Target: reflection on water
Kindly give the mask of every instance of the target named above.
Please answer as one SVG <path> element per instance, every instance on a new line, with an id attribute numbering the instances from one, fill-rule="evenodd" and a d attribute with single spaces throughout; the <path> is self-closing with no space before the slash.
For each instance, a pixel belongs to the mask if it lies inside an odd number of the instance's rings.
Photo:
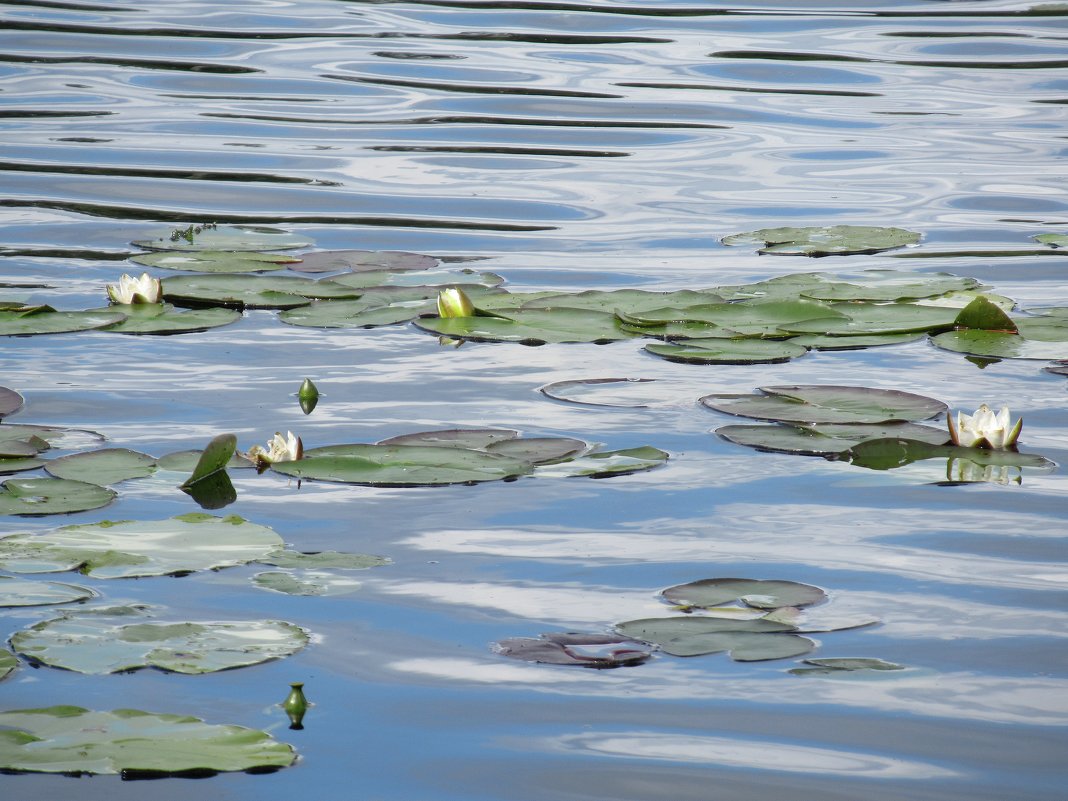
<path id="1" fill-rule="evenodd" d="M 737 420 L 696 406 L 699 396 L 794 383 L 856 384 L 933 395 L 958 410 L 1006 404 L 1026 419 L 1021 448 L 1068 464 L 1066 382 L 1033 361 L 974 363 L 921 342 L 855 352 L 817 352 L 783 365 L 697 367 L 650 359 L 633 343 L 532 347 L 470 343 L 453 350 L 407 326 L 333 331 L 282 326 L 271 311 L 250 311 L 229 328 L 170 337 L 126 337 L 95 332 L 0 341 L 0 383 L 26 395 L 26 408 L 10 421 L 78 426 L 158 457 L 234 431 L 242 449 L 291 429 L 310 447 L 454 426 L 514 427 L 529 436 L 573 436 L 614 449 L 649 444 L 672 453 L 660 470 L 601 481 L 540 476 L 507 483 L 405 490 L 305 482 L 235 470 L 232 512 L 273 527 L 292 548 L 389 555 L 394 564 L 338 579 L 362 584 L 353 594 L 302 598 L 254 589 L 255 566 L 136 583 L 76 577 L 110 603 L 150 603 L 193 618 L 288 619 L 311 630 L 313 644 L 292 659 L 191 679 L 152 672 L 98 678 L 24 666 L 0 684 L 0 709 L 71 703 L 105 709 L 130 705 L 268 729 L 301 750 L 299 765 L 269 776 L 221 775 L 204 786 L 217 798 L 351 797 L 388 800 L 705 799 L 760 801 L 777 797 L 943 801 L 1062 801 L 1066 688 L 1064 471 L 1000 471 L 924 462 L 889 471 L 737 448 L 711 432 Z M 1068 223 L 1063 121 L 1068 10 L 1012 0 L 865 0 L 713 2 L 417 0 L 121 4 L 9 2 L 0 9 L 0 298 L 70 309 L 100 307 L 136 241 L 194 221 L 269 223 L 296 231 L 324 249 L 386 249 L 475 258 L 518 289 L 695 288 L 815 270 L 851 272 L 876 267 L 972 275 L 1027 306 L 1068 305 L 1063 254 L 1031 239 Z M 812 616 L 882 620 L 874 626 L 819 635 L 818 656 L 869 656 L 907 666 L 881 675 L 791 677 L 792 660 L 742 664 L 718 657 L 657 657 L 642 666 L 601 671 L 516 663 L 491 652 L 492 641 L 562 630 L 602 631 L 621 620 L 668 613 L 656 593 L 671 584 L 722 576 L 789 579 L 823 586 L 831 599 Z M 814 261 L 722 247 L 721 237 L 766 226 L 895 225 L 923 233 L 919 248 Z M 107 519 L 156 519 L 197 510 L 174 473 L 124 483 Z M 71 779 L 9 775 L 12 798 L 66 797 Z M 294 680 L 316 701 L 299 732 L 290 731 L 276 701 Z M 87 799 L 142 799 L 144 786 L 99 778 L 77 785 Z M 651 381 L 585 386 L 569 404 L 537 392 L 546 383 L 610 377 Z M 65 518 L 0 520 L 0 535 L 106 518 L 87 512 Z M 5 637 L 52 614 L 41 608 L 0 610 Z M 303 414 L 294 393 L 311 376 L 323 395 L 313 414 Z M 185 781 L 154 782 L 159 799 L 188 797 Z"/>

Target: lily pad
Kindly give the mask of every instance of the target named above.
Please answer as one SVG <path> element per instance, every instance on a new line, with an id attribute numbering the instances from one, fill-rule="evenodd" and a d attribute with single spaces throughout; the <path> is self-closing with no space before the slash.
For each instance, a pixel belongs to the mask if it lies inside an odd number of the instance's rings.
<path id="1" fill-rule="evenodd" d="M 820 588 L 792 581 L 776 580 L 758 580 L 739 578 L 714 578 L 696 581 L 670 587 L 661 593 L 665 600 L 679 606 L 697 608 L 706 608 L 737 601 L 758 609 L 776 609 L 782 607 L 804 607 L 823 602 L 827 594 Z"/>
<path id="2" fill-rule="evenodd" d="M 653 335 L 677 338 L 678 334 L 692 328 L 694 332 L 690 337 L 782 337 L 781 329 L 788 323 L 831 317 L 846 318 L 846 314 L 827 304 L 813 300 L 791 298 L 787 299 L 757 299 L 726 303 L 709 304 L 681 307 L 668 307 L 624 315 L 616 313 L 629 326 L 647 327 Z M 726 330 L 722 333 L 700 334 L 702 326 L 712 325 Z M 674 323 L 676 328 L 664 330 L 657 327 Z"/>
<path id="3" fill-rule="evenodd" d="M 288 656 L 302 649 L 309 640 L 304 630 L 293 624 L 281 621 L 256 620 L 252 621 L 144 622 L 145 615 L 135 606 L 81 611 L 38 623 L 13 635 L 10 640 L 12 648 L 19 654 L 37 663 L 88 674 L 100 675 L 149 668 L 187 674 L 202 674 L 252 665 Z"/>
<path id="4" fill-rule="evenodd" d="M 577 439 L 562 437 L 545 437 L 543 438 L 522 438 L 510 439 L 491 444 L 486 447 L 487 452 L 528 462 L 535 465 L 552 464 L 572 459 L 586 451 L 588 447 L 587 443 Z"/>
<path id="5" fill-rule="evenodd" d="M 411 287 L 435 287 L 458 286 L 466 289 L 471 286 L 490 288 L 496 287 L 504 282 L 503 277 L 495 273 L 463 269 L 459 270 L 402 271 L 396 272 L 388 270 L 366 271 L 348 273 L 333 277 L 331 281 L 338 284 L 354 288 Z"/>
<path id="6" fill-rule="evenodd" d="M 150 334 L 163 335 L 189 333 L 203 331 L 233 323 L 242 318 L 240 312 L 231 309 L 217 308 L 177 310 L 172 304 L 132 304 L 112 306 L 127 315 L 123 321 L 105 328 L 108 332 L 127 334 Z"/>
<path id="7" fill-rule="evenodd" d="M 731 425 L 716 429 L 716 434 L 733 443 L 763 451 L 816 456 L 823 456 L 842 452 L 865 441 L 888 438 L 905 438 L 942 446 L 949 440 L 949 434 L 945 429 L 938 429 L 906 422 L 881 424 L 828 424 L 808 426 L 773 425 Z"/>
<path id="8" fill-rule="evenodd" d="M 613 314 L 564 307 L 551 309 L 537 309 L 509 311 L 507 318 L 497 317 L 430 318 L 414 320 L 415 327 L 440 336 L 477 341 L 511 342 L 529 345 L 539 345 L 551 343 L 583 342 L 601 344 L 630 338 L 634 335 L 621 330 Z"/>
<path id="9" fill-rule="evenodd" d="M 903 229 L 890 227 L 837 225 L 828 227 L 786 227 L 765 229 L 727 236 L 721 240 L 724 245 L 762 245 L 757 251 L 762 254 L 820 256 L 876 253 L 918 243 L 922 234 Z"/>
<path id="10" fill-rule="evenodd" d="M 812 350 L 829 351 L 848 350 L 904 344 L 917 341 L 925 337 L 925 332 L 910 332 L 905 333 L 866 335 L 848 335 L 808 334 L 791 337 L 788 341 Z"/>
<path id="11" fill-rule="evenodd" d="M 8 475 L 19 472 L 36 469 L 46 464 L 46 460 L 30 457 L 5 457 L 0 457 L 0 475 Z"/>
<path id="12" fill-rule="evenodd" d="M 75 585 L 53 582 L 28 581 L 0 575 L 0 607 L 15 607 L 63 604 L 86 600 L 95 596 L 93 590 Z"/>
<path id="13" fill-rule="evenodd" d="M 291 746 L 275 741 L 265 732 L 232 725 L 209 725 L 194 717 L 151 713 L 135 710 L 93 711 L 73 706 L 56 706 L 48 708 L 0 712 L 0 725 L 5 735 L 0 740 L 0 771 L 76 774 L 121 774 L 126 778 L 172 775 L 202 776 L 225 771 L 260 771 L 290 766 L 297 758 Z"/>
<path id="14" fill-rule="evenodd" d="M 290 265 L 290 269 L 300 272 L 315 273 L 346 271 L 360 272 L 369 271 L 417 271 L 431 269 L 439 264 L 439 260 L 429 255 L 396 251 L 338 250 L 336 251 L 319 251 L 300 254 L 298 263 Z"/>
<path id="15" fill-rule="evenodd" d="M 355 298 L 361 294 L 360 290 L 327 281 L 294 276 L 223 275 L 188 275 L 162 279 L 164 298 L 180 305 L 192 305 L 221 306 L 242 309 L 286 309 L 308 304 L 314 298 Z"/>
<path id="16" fill-rule="evenodd" d="M 234 515 L 222 518 L 198 512 L 158 521 L 126 521 L 67 526 L 40 535 L 25 533 L 0 538 L 0 567 L 14 572 L 27 573 L 56 572 L 78 569 L 96 578 L 111 578 L 178 574 L 238 565 L 258 560 L 281 550 L 283 545 L 281 538 L 269 528 L 255 524 Z"/>
<path id="17" fill-rule="evenodd" d="M 1068 337 L 1063 341 L 1033 339 L 1023 335 L 1023 330 L 1017 334 L 971 329 L 944 332 L 931 338 L 933 344 L 942 349 L 976 356 L 1002 359 L 1059 360 L 1068 359 Z M 1068 334 L 1068 325 L 1064 329 Z"/>
<path id="18" fill-rule="evenodd" d="M 164 455 L 157 460 L 158 469 L 177 472 L 192 473 L 205 452 L 201 450 L 185 450 Z M 246 469 L 255 467 L 254 463 L 238 453 L 234 453 L 224 465 L 225 469 Z"/>
<path id="19" fill-rule="evenodd" d="M 158 251 L 131 256 L 130 261 L 143 266 L 174 270 L 210 273 L 232 273 L 263 272 L 284 269 L 299 263 L 299 257 L 272 253 L 211 251 L 175 252 Z"/>
<path id="20" fill-rule="evenodd" d="M 900 420 L 905 421 L 924 420 L 946 412 L 947 406 L 940 401 L 927 397 L 901 391 L 849 386 L 817 385 L 758 387 L 762 395 L 713 394 L 702 397 L 699 401 L 708 408 L 733 415 L 764 420 L 810 424 L 833 423 L 883 423 Z"/>
<path id="21" fill-rule="evenodd" d="M 401 288 L 393 290 L 371 289 L 355 300 L 322 300 L 282 311 L 278 317 L 284 323 L 297 326 L 321 328 L 365 328 L 403 323 L 412 320 L 421 315 L 435 314 L 438 289 Z"/>
<path id="22" fill-rule="evenodd" d="M 258 588 L 295 596 L 330 596 L 348 594 L 361 588 L 361 582 L 350 577 L 334 575 L 320 572 L 302 571 L 298 573 L 290 571 L 270 571 L 256 574 L 251 580 Z"/>
<path id="23" fill-rule="evenodd" d="M 6 443 L 12 440 L 37 441 L 38 452 L 49 447 L 64 450 L 71 450 L 96 447 L 106 442 L 106 437 L 98 432 L 88 430 L 26 424 L 14 424 L 8 423 L 0 426 L 0 443 Z"/>
<path id="24" fill-rule="evenodd" d="M 130 479 L 148 476 L 155 472 L 156 462 L 155 458 L 142 453 L 123 448 L 113 448 L 73 454 L 49 461 L 44 468 L 48 473 L 57 478 L 81 481 L 102 486 L 114 484 Z"/>
<path id="25" fill-rule="evenodd" d="M 839 336 L 867 336 L 944 331 L 953 327 L 958 313 L 955 308 L 902 303 L 873 304 L 865 303 L 849 303 L 830 306 L 841 316 L 808 319 L 796 322 L 787 322 L 779 326 L 780 331 L 789 334 L 819 334 Z"/>
<path id="26" fill-rule="evenodd" d="M 649 310 L 667 308 L 679 308 L 705 304 L 720 304 L 724 299 L 714 289 L 700 290 L 680 290 L 669 292 L 662 292 L 634 289 L 614 290 L 590 290 L 574 293 L 551 293 L 525 300 L 520 306 L 525 309 L 581 309 L 611 313 L 636 314 Z"/>
<path id="27" fill-rule="evenodd" d="M 656 379 L 637 378 L 598 378 L 559 381 L 544 385 L 538 388 L 541 393 L 552 399 L 577 405 L 610 407 L 615 408 L 646 408 L 661 403 L 668 397 L 675 398 L 675 390 L 669 390 L 669 395 L 665 396 L 664 392 L 647 386 L 656 382 Z"/>
<path id="28" fill-rule="evenodd" d="M 0 649 L 0 682 L 16 669 L 18 665 L 18 661 L 15 655 L 6 650 Z"/>
<path id="29" fill-rule="evenodd" d="M 829 281 L 802 290 L 801 294 L 805 297 L 828 301 L 897 301 L 933 298 L 951 293 L 973 290 L 981 285 L 975 278 L 957 276 L 945 273 L 918 275 L 914 273 L 891 270 L 869 270 L 860 274 L 856 283 L 845 281 Z"/>
<path id="30" fill-rule="evenodd" d="M 605 478 L 647 471 L 662 466 L 669 458 L 669 454 L 652 446 L 639 446 L 641 447 L 591 453 L 557 464 L 539 467 L 537 471 L 538 476 Z"/>
<path id="31" fill-rule="evenodd" d="M 273 471 L 293 477 L 378 486 L 423 486 L 481 482 L 514 478 L 532 472 L 533 466 L 528 462 L 464 448 L 391 445 L 357 445 L 326 446 L 305 451 L 304 458 L 296 461 L 276 462 L 270 466 Z"/>
<path id="32" fill-rule="evenodd" d="M 519 432 L 511 429 L 449 429 L 410 433 L 381 440 L 376 444 L 385 446 L 400 445 L 408 446 L 413 445 L 475 449 L 482 450 L 496 443 L 519 438 Z"/>
<path id="33" fill-rule="evenodd" d="M 157 238 L 133 241 L 133 245 L 147 250 L 166 251 L 225 251 L 223 252 L 286 250 L 312 246 L 312 242 L 280 229 L 258 226 L 192 226 L 186 229 L 177 229 Z"/>
<path id="34" fill-rule="evenodd" d="M 626 637 L 657 645 L 663 652 L 676 656 L 695 656 L 728 651 L 734 661 L 760 661 L 785 658 L 802 655 L 814 649 L 816 644 L 810 639 L 791 633 L 793 627 L 764 619 L 740 620 L 710 617 L 685 616 L 681 617 L 641 619 L 617 624 L 614 629 Z"/>
<path id="35" fill-rule="evenodd" d="M 363 554 L 343 553 L 331 551 L 306 553 L 286 550 L 255 561 L 259 563 L 285 568 L 316 569 L 326 568 L 343 569 L 364 569 L 391 564 L 391 560 L 384 557 Z"/>
<path id="36" fill-rule="evenodd" d="M 1056 248 L 1068 248 L 1068 234 L 1051 233 L 1032 236 L 1038 242 Z"/>
<path id="37" fill-rule="evenodd" d="M 226 468 L 235 455 L 236 447 L 236 434 L 223 434 L 215 437 L 210 441 L 201 454 L 191 475 L 180 487 L 187 488 Z"/>
<path id="38" fill-rule="evenodd" d="M 903 670 L 905 666 L 875 658 L 866 658 L 848 657 L 830 658 L 816 658 L 802 660 L 803 664 L 814 666 L 789 669 L 788 674 L 806 676 L 841 674 L 862 671 L 888 671 Z"/>
<path id="39" fill-rule="evenodd" d="M 116 493 L 109 489 L 85 482 L 54 478 L 33 478 L 29 479 L 10 479 L 0 484 L 0 515 L 44 515 L 81 512 L 106 506 L 116 497 Z"/>
<path id="40" fill-rule="evenodd" d="M 866 441 L 854 446 L 834 458 L 856 465 L 877 470 L 895 469 L 922 460 L 940 458 L 965 460 L 981 467 L 1026 467 L 1049 469 L 1055 466 L 1053 462 L 1037 454 L 1022 453 L 1011 450 L 993 450 L 981 448 L 968 448 L 951 445 L 939 445 L 903 438 L 887 438 Z"/>
<path id="41" fill-rule="evenodd" d="M 75 311 L 57 311 L 49 307 L 36 307 L 29 311 L 9 310 L 0 310 L 0 336 L 20 336 L 75 332 L 103 328 L 125 320 L 125 315 L 117 312 Z"/>
<path id="42" fill-rule="evenodd" d="M 24 406 L 24 397 L 19 393 L 6 387 L 0 387 L 0 419 L 16 412 Z"/>
<path id="43" fill-rule="evenodd" d="M 494 649 L 500 655 L 531 662 L 601 669 L 638 665 L 649 659 L 652 654 L 645 646 L 632 640 L 612 635 L 568 632 L 543 634 L 536 638 L 509 638 L 495 644 Z"/>
<path id="44" fill-rule="evenodd" d="M 808 348 L 789 341 L 750 339 L 705 338 L 685 340 L 672 344 L 651 343 L 643 348 L 646 352 L 673 362 L 693 364 L 741 364 L 780 363 L 807 354 Z"/>

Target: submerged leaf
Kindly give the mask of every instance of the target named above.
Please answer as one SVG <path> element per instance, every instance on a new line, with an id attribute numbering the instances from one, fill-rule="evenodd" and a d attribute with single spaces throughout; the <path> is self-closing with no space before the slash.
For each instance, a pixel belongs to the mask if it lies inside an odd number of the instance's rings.
<path id="1" fill-rule="evenodd" d="M 252 580 L 255 586 L 267 590 L 295 596 L 328 596 L 348 594 L 361 588 L 361 582 L 346 576 L 338 576 L 320 572 L 302 571 L 298 573 L 293 571 L 271 571 L 256 574 Z"/>

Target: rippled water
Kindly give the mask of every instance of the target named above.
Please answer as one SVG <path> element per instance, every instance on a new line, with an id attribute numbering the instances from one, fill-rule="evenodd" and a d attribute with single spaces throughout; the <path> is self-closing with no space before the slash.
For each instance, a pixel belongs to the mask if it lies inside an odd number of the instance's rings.
<path id="1" fill-rule="evenodd" d="M 652 360 L 631 343 L 537 347 L 470 344 L 456 351 L 403 327 L 338 332 L 278 325 L 273 312 L 253 311 L 231 328 L 159 339 L 84 333 L 0 342 L 0 383 L 23 392 L 28 406 L 14 421 L 75 425 L 104 431 L 115 445 L 160 455 L 233 430 L 245 448 L 278 429 L 299 431 L 307 443 L 362 441 L 447 425 L 503 426 L 627 447 L 650 443 L 673 454 L 664 469 L 603 481 L 542 479 L 454 488 L 376 489 L 234 476 L 240 499 L 227 510 L 268 525 L 301 550 L 333 549 L 390 555 L 396 564 L 361 574 L 361 591 L 336 598 L 293 598 L 250 589 L 251 568 L 149 581 L 86 581 L 109 603 L 152 602 L 194 617 L 281 617 L 309 628 L 316 642 L 290 660 L 198 678 L 143 672 L 96 678 L 25 666 L 0 686 L 0 709 L 68 703 L 103 709 L 131 706 L 265 728 L 300 749 L 299 765 L 269 776 L 221 775 L 204 784 L 3 776 L 5 798 L 257 798 L 628 800 L 809 801 L 1063 801 L 1067 711 L 1064 540 L 1068 508 L 1064 472 L 1025 477 L 1021 485 L 934 486 L 920 469 L 877 473 L 838 463 L 746 451 L 709 435 L 725 419 L 695 405 L 698 395 L 790 383 L 846 383 L 920 391 L 960 408 L 1003 402 L 1025 417 L 1026 448 L 1068 464 L 1066 383 L 1023 360 L 978 366 L 922 342 L 861 352 L 820 352 L 781 366 L 694 367 Z M 241 3 L 4 2 L 0 30 L 0 281 L 51 286 L 2 290 L 8 296 L 74 309 L 103 304 L 102 286 L 128 268 L 129 242 L 189 220 L 272 223 L 312 237 L 320 248 L 400 249 L 482 260 L 515 288 L 696 287 L 799 271 L 884 267 L 970 274 L 1023 303 L 1068 303 L 1065 256 L 1030 240 L 1068 223 L 1065 105 L 1068 100 L 1068 9 L 1001 0 L 882 2 L 588 3 L 492 0 Z M 491 641 L 567 629 L 594 630 L 663 611 L 655 592 L 674 583 L 725 575 L 793 579 L 827 587 L 836 606 L 882 617 L 882 626 L 822 635 L 819 655 L 879 656 L 910 668 L 872 678 L 799 679 L 784 672 L 793 662 L 732 663 L 724 657 L 660 658 L 642 667 L 599 672 L 526 664 L 492 654 Z M 760 256 L 718 243 L 724 235 L 773 225 L 894 224 L 924 233 L 924 246 L 910 251 L 819 260 Z M 656 378 L 672 392 L 648 410 L 556 404 L 533 390 L 548 381 L 608 375 Z M 170 487 L 132 482 L 107 514 L 110 519 L 167 517 L 197 508 Z M 277 706 L 291 681 L 305 681 L 313 706 L 302 732 L 285 729 Z M 317 412 L 304 418 L 291 395 L 306 375 L 325 393 Z M 5 610 L 5 635 L 51 613 Z M 50 529 L 49 518 L 3 522 L 0 532 Z M 61 522 L 99 521 L 91 512 Z"/>

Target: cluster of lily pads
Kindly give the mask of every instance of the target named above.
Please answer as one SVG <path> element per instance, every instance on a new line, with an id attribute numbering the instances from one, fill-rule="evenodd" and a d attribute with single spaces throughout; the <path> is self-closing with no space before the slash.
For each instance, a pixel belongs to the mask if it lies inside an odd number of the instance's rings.
<path id="1" fill-rule="evenodd" d="M 805 635 L 877 625 L 878 619 L 813 608 L 827 600 L 826 592 L 817 587 L 792 581 L 733 578 L 711 578 L 670 587 L 659 594 L 681 614 L 670 617 L 632 620 L 615 624 L 612 633 L 548 633 L 536 638 L 510 638 L 496 643 L 493 648 L 502 655 L 531 662 L 603 669 L 642 664 L 656 652 L 681 657 L 726 653 L 736 662 L 755 662 L 803 656 L 818 647 L 816 642 Z M 869 658 L 842 657 L 805 660 L 812 668 L 796 668 L 790 672 L 799 675 L 873 669 L 901 669 L 900 665 Z"/>
<path id="2" fill-rule="evenodd" d="M 283 323 L 302 327 L 365 328 L 406 323 L 450 341 L 515 342 L 532 345 L 566 342 L 605 343 L 635 338 L 660 340 L 644 346 L 648 354 L 673 361 L 703 364 L 779 363 L 821 349 L 852 349 L 908 342 L 928 336 L 937 347 L 985 358 L 1068 359 L 1068 308 L 1047 308 L 1013 313 L 1013 300 L 990 293 L 973 277 L 867 269 L 845 279 L 826 273 L 795 274 L 753 283 L 662 292 L 636 289 L 614 290 L 508 292 L 496 273 L 453 267 L 427 254 L 359 251 L 300 251 L 313 245 L 310 240 L 273 228 L 202 225 L 132 243 L 148 251 L 130 257 L 139 266 L 191 273 L 165 278 L 124 276 L 108 289 L 111 306 L 76 312 L 0 301 L 0 335 L 29 335 L 96 328 L 125 334 L 171 334 L 203 330 L 236 322 L 243 309 L 274 309 Z M 727 245 L 760 244 L 762 253 L 814 256 L 871 253 L 917 244 L 921 235 L 904 229 L 833 225 L 825 228 L 774 228 L 725 237 Z M 461 293 L 452 313 L 444 314 L 437 300 L 442 292 Z M 1043 244 L 1060 247 L 1056 234 L 1035 237 Z M 285 270 L 298 275 L 266 274 Z"/>

